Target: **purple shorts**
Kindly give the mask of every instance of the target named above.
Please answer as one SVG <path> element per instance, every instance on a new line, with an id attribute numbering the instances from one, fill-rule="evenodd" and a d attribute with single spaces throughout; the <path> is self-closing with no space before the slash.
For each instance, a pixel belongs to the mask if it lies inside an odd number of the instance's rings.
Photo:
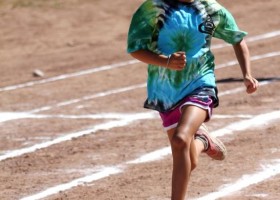
<path id="1" fill-rule="evenodd" d="M 181 115 L 181 110 L 183 106 L 188 105 L 193 105 L 201 108 L 208 111 L 208 115 L 205 121 L 206 121 L 210 120 L 212 113 L 213 107 L 214 107 L 212 98 L 210 96 L 192 95 L 187 97 L 177 106 L 177 107 L 172 110 L 168 112 L 163 113 L 159 113 L 161 118 L 163 122 L 163 126 L 166 131 L 176 127 L 180 119 Z"/>

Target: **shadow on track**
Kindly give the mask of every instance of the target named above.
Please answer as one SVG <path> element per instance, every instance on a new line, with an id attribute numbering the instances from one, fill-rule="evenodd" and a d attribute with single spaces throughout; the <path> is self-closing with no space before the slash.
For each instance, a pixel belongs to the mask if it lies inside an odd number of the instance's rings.
<path id="1" fill-rule="evenodd" d="M 216 83 L 226 83 L 239 82 L 243 82 L 243 79 L 239 78 L 227 78 L 225 79 L 221 79 L 216 81 Z M 260 82 L 267 81 L 280 81 L 280 77 L 268 77 L 266 78 L 258 78 L 256 79 Z"/>

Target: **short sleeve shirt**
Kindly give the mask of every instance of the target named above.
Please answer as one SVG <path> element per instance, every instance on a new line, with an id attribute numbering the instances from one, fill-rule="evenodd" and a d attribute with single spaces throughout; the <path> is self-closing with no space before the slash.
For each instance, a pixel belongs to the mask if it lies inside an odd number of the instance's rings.
<path id="1" fill-rule="evenodd" d="M 247 33 L 243 31 L 239 30 L 232 15 L 223 7 L 214 0 L 195 0 L 190 3 L 184 3 L 173 0 L 147 0 L 137 9 L 132 18 L 128 34 L 127 49 L 129 53 L 139 50 L 148 50 L 158 54 L 170 55 L 175 52 L 182 51 L 186 52 L 187 62 L 185 68 L 181 71 L 177 71 L 162 67 L 149 64 L 148 67 L 147 90 L 147 99 L 145 102 L 144 107 L 164 112 L 171 110 L 183 99 L 197 89 L 205 87 L 215 88 L 214 61 L 214 57 L 210 50 L 211 37 L 215 37 L 223 40 L 228 43 L 233 44 L 240 42 Z"/>

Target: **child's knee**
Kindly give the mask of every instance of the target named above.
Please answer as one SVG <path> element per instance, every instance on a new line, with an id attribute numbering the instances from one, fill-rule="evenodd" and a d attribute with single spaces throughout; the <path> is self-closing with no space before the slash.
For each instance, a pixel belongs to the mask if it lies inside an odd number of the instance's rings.
<path id="1" fill-rule="evenodd" d="M 172 147 L 176 149 L 183 149 L 186 145 L 186 141 L 181 137 L 177 135 L 174 135 L 171 142 Z"/>
<path id="2" fill-rule="evenodd" d="M 179 134 L 175 134 L 172 139 L 171 144 L 174 149 L 181 150 L 190 149 L 190 145 L 191 141 L 189 141 L 188 137 L 184 137 L 184 136 Z"/>

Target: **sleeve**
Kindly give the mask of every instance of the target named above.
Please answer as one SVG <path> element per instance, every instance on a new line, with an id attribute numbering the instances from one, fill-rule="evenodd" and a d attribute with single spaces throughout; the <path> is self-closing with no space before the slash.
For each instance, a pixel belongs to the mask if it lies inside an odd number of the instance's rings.
<path id="1" fill-rule="evenodd" d="M 216 16 L 220 19 L 218 20 L 219 22 L 216 26 L 216 27 L 213 37 L 221 39 L 228 43 L 233 44 L 235 44 L 241 41 L 247 34 L 248 33 L 240 30 L 239 29 L 234 18 L 229 11 L 224 8 L 221 8 L 216 14 L 219 16 Z"/>
<path id="2" fill-rule="evenodd" d="M 152 40 L 154 32 L 155 29 L 157 12 L 153 3 L 154 2 L 148 0 L 142 4 L 134 14 L 131 21 L 128 33 L 127 44 L 127 52 L 129 53 L 142 49 L 149 49 L 150 45 L 152 44 Z"/>

